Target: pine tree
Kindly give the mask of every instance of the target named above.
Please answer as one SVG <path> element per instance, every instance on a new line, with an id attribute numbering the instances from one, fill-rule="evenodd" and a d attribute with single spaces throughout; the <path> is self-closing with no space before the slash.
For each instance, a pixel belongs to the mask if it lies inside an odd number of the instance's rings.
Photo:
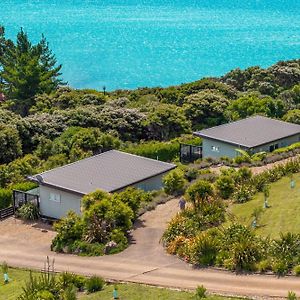
<path id="1" fill-rule="evenodd" d="M 56 89 L 59 85 L 64 83 L 59 77 L 60 75 L 61 65 L 56 66 L 57 62 L 55 56 L 50 49 L 45 37 L 43 36 L 38 44 L 34 45 L 31 43 L 26 32 L 21 29 L 17 36 L 16 43 L 6 39 L 4 32 L 4 28 L 0 26 L 0 92 L 4 93 L 7 99 L 14 100 L 16 108 L 21 114 L 26 115 L 29 109 L 34 103 L 34 98 L 37 94 L 46 93 L 50 93 Z"/>

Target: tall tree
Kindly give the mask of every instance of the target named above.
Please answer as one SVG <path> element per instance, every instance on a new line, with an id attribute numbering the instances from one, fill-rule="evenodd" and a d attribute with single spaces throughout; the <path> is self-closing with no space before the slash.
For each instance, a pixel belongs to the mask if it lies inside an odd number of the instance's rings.
<path id="1" fill-rule="evenodd" d="M 59 77 L 61 75 L 60 71 L 62 66 L 57 64 L 55 56 L 50 49 L 45 37 L 43 35 L 39 42 L 35 45 L 31 43 L 26 32 L 21 28 L 20 32 L 17 34 L 17 38 L 15 43 L 5 38 L 5 32 L 3 27 L 0 27 L 0 92 L 4 93 L 7 99 L 10 99 L 14 101 L 20 113 L 26 115 L 29 109 L 34 103 L 34 97 L 38 94 L 45 93 L 49 93 L 55 90 L 59 85 L 63 83 Z"/>

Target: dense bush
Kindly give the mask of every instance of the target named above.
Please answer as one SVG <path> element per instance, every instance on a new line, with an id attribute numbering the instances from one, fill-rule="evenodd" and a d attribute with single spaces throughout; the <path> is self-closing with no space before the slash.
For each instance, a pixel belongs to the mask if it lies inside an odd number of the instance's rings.
<path id="1" fill-rule="evenodd" d="M 63 272 L 61 273 L 60 273 L 58 278 L 59 282 L 59 283 L 63 289 L 67 289 L 70 286 L 75 286 L 79 291 L 83 291 L 85 284 L 86 280 L 84 276 L 79 275 L 72 273 L 67 272 Z"/>
<path id="2" fill-rule="evenodd" d="M 77 240 L 81 239 L 83 232 L 83 226 L 81 220 L 81 218 L 73 212 L 69 212 L 67 216 L 56 223 L 54 224 L 54 228 L 57 232 L 57 233 L 56 237 L 52 240 L 51 250 L 58 252 L 60 252 L 64 251 L 64 248 L 69 246 L 71 245 Z"/>
<path id="3" fill-rule="evenodd" d="M 4 188 L 0 189 L 0 209 L 5 208 L 11 205 L 12 203 L 12 190 L 10 189 L 2 189 Z"/>
<path id="4" fill-rule="evenodd" d="M 6 163 L 10 162 L 18 157 L 22 155 L 22 146 L 20 138 L 19 133 L 15 128 L 10 125 L 11 126 L 4 125 L 0 123 L 0 164 L 2 163 Z"/>
<path id="5" fill-rule="evenodd" d="M 37 206 L 35 204 L 28 202 L 20 207 L 17 211 L 15 215 L 23 220 L 26 220 L 33 221 L 38 219 L 39 217 L 39 210 Z"/>
<path id="6" fill-rule="evenodd" d="M 128 205 L 132 210 L 134 214 L 134 219 L 137 215 L 138 211 L 141 206 L 142 203 L 148 203 L 152 201 L 153 197 L 151 193 L 150 192 L 146 192 L 142 190 L 131 187 L 129 187 L 124 191 L 119 193 L 115 193 L 113 197 Z"/>
<path id="7" fill-rule="evenodd" d="M 216 187 L 219 195 L 220 195 L 221 198 L 226 199 L 230 198 L 230 197 L 233 193 L 235 189 L 235 185 L 234 180 L 230 175 L 223 175 L 218 178 L 215 184 Z"/>
<path id="8" fill-rule="evenodd" d="M 171 161 L 178 157 L 179 151 L 179 142 L 176 140 L 172 140 L 167 142 L 153 141 L 142 142 L 138 144 L 132 144 L 125 148 L 124 150 L 127 152 L 138 155 L 154 159 L 158 159 L 162 161 Z"/>
<path id="9" fill-rule="evenodd" d="M 214 192 L 212 184 L 205 180 L 199 180 L 189 186 L 186 192 L 186 197 L 188 201 L 192 203 L 193 207 L 196 209 L 201 209 L 204 204 L 205 206 L 205 202 L 208 201 L 209 197 L 213 196 Z"/>
<path id="10" fill-rule="evenodd" d="M 202 284 L 201 286 L 197 286 L 195 294 L 195 299 L 198 300 L 205 298 L 206 298 L 207 294 L 207 290 Z"/>
<path id="11" fill-rule="evenodd" d="M 105 282 L 101 277 L 96 276 L 92 276 L 86 280 L 85 286 L 88 293 L 93 293 L 99 291 L 101 291 L 103 289 Z"/>
<path id="12" fill-rule="evenodd" d="M 186 181 L 184 177 L 184 173 L 182 170 L 178 169 L 171 171 L 166 175 L 163 178 L 164 189 L 167 194 L 171 194 L 175 195 L 180 194 L 184 191 L 184 186 L 185 188 Z"/>

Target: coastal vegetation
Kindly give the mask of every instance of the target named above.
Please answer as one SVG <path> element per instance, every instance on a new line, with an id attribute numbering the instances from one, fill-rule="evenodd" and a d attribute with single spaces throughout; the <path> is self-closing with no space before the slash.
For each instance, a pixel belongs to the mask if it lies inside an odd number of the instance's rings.
<path id="1" fill-rule="evenodd" d="M 177 214 L 170 222 L 163 236 L 163 241 L 168 253 L 177 255 L 186 261 L 198 266 L 217 266 L 236 271 L 255 271 L 264 272 L 271 271 L 279 275 L 290 273 L 298 274 L 300 254 L 300 238 L 297 220 L 297 213 L 299 204 L 298 193 L 294 187 L 298 180 L 300 168 L 300 159 L 296 158 L 255 175 L 248 168 L 244 167 L 238 169 L 228 168 L 222 169 L 219 175 L 205 179 L 200 178 L 200 174 L 186 187 L 185 198 L 190 204 L 186 209 Z"/>

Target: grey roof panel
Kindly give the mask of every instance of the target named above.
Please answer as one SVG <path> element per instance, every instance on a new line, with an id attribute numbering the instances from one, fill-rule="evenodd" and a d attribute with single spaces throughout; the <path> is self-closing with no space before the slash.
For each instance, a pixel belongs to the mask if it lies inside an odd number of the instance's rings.
<path id="1" fill-rule="evenodd" d="M 101 189 L 108 192 L 112 192 L 133 184 L 163 173 L 175 168 L 176 165 L 155 160 L 115 150 L 111 150 L 98 155 L 75 162 L 31 177 L 32 180 L 42 181 L 43 184 L 84 195 L 96 190 L 97 189 Z"/>
<path id="2" fill-rule="evenodd" d="M 295 124 L 260 116 L 254 116 L 234 122 L 225 124 L 196 132 L 194 134 L 201 137 L 213 139 L 237 145 L 243 146 L 247 148 L 251 148 L 255 147 L 291 136 L 295 135 L 300 133 L 300 125 Z"/>

